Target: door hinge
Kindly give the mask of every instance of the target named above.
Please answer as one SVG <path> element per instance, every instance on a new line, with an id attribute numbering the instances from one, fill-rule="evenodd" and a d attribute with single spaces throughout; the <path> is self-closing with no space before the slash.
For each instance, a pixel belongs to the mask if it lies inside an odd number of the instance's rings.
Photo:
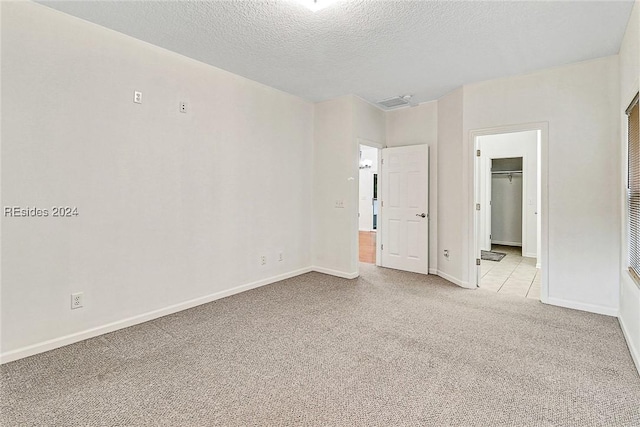
<path id="1" fill-rule="evenodd" d="M 381 207 L 384 207 L 384 201 L 381 201 Z"/>
<path id="2" fill-rule="evenodd" d="M 476 259 L 476 265 L 479 266 L 481 265 L 481 259 Z"/>
<path id="3" fill-rule="evenodd" d="M 479 157 L 481 156 L 481 151 L 479 148 L 476 152 L 476 156 Z"/>
<path id="4" fill-rule="evenodd" d="M 382 243 L 381 245 L 381 250 L 385 249 L 384 248 L 384 246 Z"/>
<path id="5" fill-rule="evenodd" d="M 476 210 L 479 210 L 477 211 L 481 210 L 481 206 L 480 203 L 477 203 L 476 206 Z"/>
<path id="6" fill-rule="evenodd" d="M 492 239 L 492 235 L 490 234 L 489 238 Z"/>

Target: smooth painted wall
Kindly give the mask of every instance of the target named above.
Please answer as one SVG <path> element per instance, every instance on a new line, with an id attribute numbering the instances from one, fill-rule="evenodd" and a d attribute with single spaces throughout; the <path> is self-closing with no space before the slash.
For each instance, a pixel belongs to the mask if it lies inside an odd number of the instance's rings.
<path id="1" fill-rule="evenodd" d="M 474 130 L 536 122 L 548 122 L 548 225 L 548 290 L 550 303 L 613 315 L 617 314 L 619 306 L 620 224 L 620 193 L 611 189 L 618 188 L 620 172 L 618 56 L 612 56 L 520 76 L 495 80 L 464 86 L 464 147 L 461 157 L 466 174 L 462 201 L 465 219 L 464 245 L 467 261 L 473 258 L 473 173 L 474 146 L 467 136 Z M 462 281 L 468 281 L 471 263 L 465 262 L 461 267 Z"/>
<path id="2" fill-rule="evenodd" d="M 329 271 L 344 275 L 352 275 L 356 273 L 356 268 L 352 260 L 350 212 L 356 208 L 349 203 L 351 193 L 357 192 L 352 163 L 358 159 L 351 159 L 352 132 L 353 122 L 352 99 L 348 96 L 315 104 L 314 129 L 313 183 L 313 234 L 312 243 L 313 265 Z M 351 182 L 350 177 L 354 178 Z"/>
<path id="3" fill-rule="evenodd" d="M 438 262 L 438 101 L 433 101 L 413 107 L 385 112 L 386 126 L 386 142 L 388 147 L 428 144 L 429 148 L 429 269 L 431 274 L 437 274 Z"/>
<path id="4" fill-rule="evenodd" d="M 523 194 L 522 175 L 518 174 L 513 174 L 510 180 L 507 175 L 496 175 L 491 178 L 492 183 L 491 190 L 492 194 L 491 199 L 491 240 L 492 244 L 516 246 L 522 246 L 522 217 L 523 211 L 522 206 Z"/>
<path id="5" fill-rule="evenodd" d="M 384 112 L 355 96 L 350 95 L 316 104 L 315 109 L 313 185 L 314 218 L 313 237 L 313 267 L 318 271 L 348 278 L 358 277 L 358 226 L 359 145 L 368 141 L 384 146 L 385 134 Z"/>
<path id="6" fill-rule="evenodd" d="M 628 243 L 627 234 L 628 212 L 626 188 L 627 184 L 627 135 L 627 118 L 625 111 L 640 87 L 639 81 L 640 75 L 640 3 L 636 2 L 624 36 L 619 55 L 620 67 L 620 103 L 617 109 L 620 120 L 621 135 L 620 142 L 620 161 L 622 168 L 618 185 L 621 203 L 621 215 L 620 278 L 620 299 L 619 320 L 626 337 L 629 348 L 640 373 L 640 287 L 630 276 L 628 269 Z"/>
<path id="7" fill-rule="evenodd" d="M 461 88 L 438 100 L 437 122 L 438 134 L 438 197 L 437 201 L 438 213 L 438 274 L 447 279 L 461 286 L 476 288 L 476 283 L 470 283 L 469 278 L 463 275 L 463 267 L 469 259 L 467 252 L 463 251 L 463 232 L 466 231 L 463 212 L 465 200 L 462 196 L 465 186 L 463 164 L 463 118 L 464 96 L 463 89 Z M 448 250 L 449 257 L 444 255 L 444 250 Z"/>
<path id="8" fill-rule="evenodd" d="M 379 146 L 386 146 L 386 129 L 385 112 L 356 96 L 351 96 L 353 116 L 353 136 L 363 144 L 372 143 Z"/>
<path id="9" fill-rule="evenodd" d="M 308 268 L 311 262 L 313 104 L 293 96 L 84 21 L 30 2 L 2 2 L 2 206 L 38 207 L 77 206 L 79 215 L 71 218 L 2 218 L 2 353 L 11 352 L 216 293 Z M 84 292 L 84 309 L 70 310 L 70 293 Z M 143 104 L 132 103 L 134 89 L 143 92 Z M 188 114 L 178 112 L 180 101 L 188 102 Z M 260 266 L 259 256 L 266 255 L 268 265 Z M 285 260 L 276 261 L 281 251 Z"/>

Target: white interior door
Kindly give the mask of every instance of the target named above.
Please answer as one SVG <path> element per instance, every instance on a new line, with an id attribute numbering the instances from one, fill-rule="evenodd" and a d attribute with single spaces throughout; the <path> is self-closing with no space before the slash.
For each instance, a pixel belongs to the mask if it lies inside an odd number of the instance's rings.
<path id="1" fill-rule="evenodd" d="M 414 272 L 428 274 L 428 168 L 429 162 L 427 145 L 417 145 L 404 147 L 388 148 L 382 150 L 381 207 L 381 265 L 385 267 Z"/>

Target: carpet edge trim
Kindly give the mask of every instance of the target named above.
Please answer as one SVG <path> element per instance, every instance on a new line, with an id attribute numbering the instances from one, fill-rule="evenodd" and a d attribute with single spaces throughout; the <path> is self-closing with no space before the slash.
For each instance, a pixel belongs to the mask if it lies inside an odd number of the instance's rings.
<path id="1" fill-rule="evenodd" d="M 245 284 L 211 294 L 189 300 L 113 322 L 100 326 L 33 344 L 0 354 L 0 365 L 65 346 L 101 335 L 119 330 L 204 304 L 223 298 L 280 281 L 313 271 L 313 267 L 305 267 L 296 270 Z"/>

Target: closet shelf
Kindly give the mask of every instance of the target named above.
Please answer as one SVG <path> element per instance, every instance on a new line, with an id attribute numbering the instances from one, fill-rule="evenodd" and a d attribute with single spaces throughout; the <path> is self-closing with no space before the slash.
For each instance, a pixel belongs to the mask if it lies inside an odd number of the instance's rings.
<path id="1" fill-rule="evenodd" d="M 507 174 L 522 173 L 522 170 L 514 170 L 512 171 L 493 171 L 490 173 L 495 174 Z"/>

